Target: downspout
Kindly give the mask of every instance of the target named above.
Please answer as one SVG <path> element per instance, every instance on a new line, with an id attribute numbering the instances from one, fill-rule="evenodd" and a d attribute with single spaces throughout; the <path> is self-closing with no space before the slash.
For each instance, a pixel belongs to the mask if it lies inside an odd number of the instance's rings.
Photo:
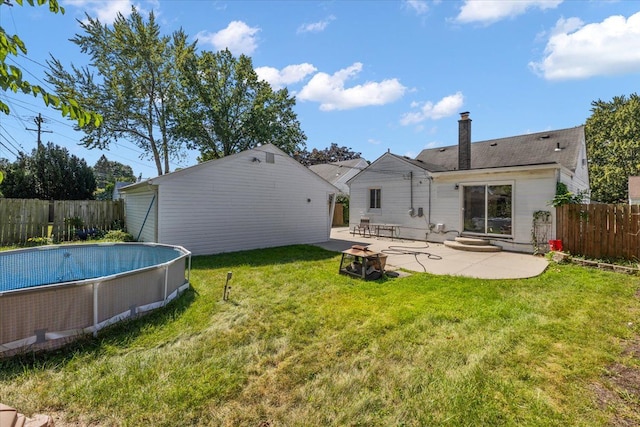
<path id="1" fill-rule="evenodd" d="M 413 200 L 414 202 L 413 193 L 413 171 L 411 171 L 409 172 L 410 178 L 410 216 L 413 217 L 415 216 L 414 209 L 414 205 Z"/>
<path id="2" fill-rule="evenodd" d="M 428 224 L 429 230 L 431 227 L 431 223 L 432 225 L 431 219 L 432 197 L 431 192 L 432 194 L 432 177 L 429 175 L 427 176 L 429 184 L 428 189 L 428 201 L 429 205 L 428 216 Z"/>

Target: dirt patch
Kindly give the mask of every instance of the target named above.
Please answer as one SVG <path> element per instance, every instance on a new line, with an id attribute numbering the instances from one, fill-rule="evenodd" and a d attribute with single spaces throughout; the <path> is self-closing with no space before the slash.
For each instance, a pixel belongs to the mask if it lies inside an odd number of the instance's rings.
<path id="1" fill-rule="evenodd" d="M 640 337 L 636 337 L 636 338 L 628 343 L 625 347 L 622 353 L 623 356 L 629 358 L 636 359 L 640 361 Z"/>
<path id="2" fill-rule="evenodd" d="M 611 425 L 618 427 L 630 427 L 640 425 L 640 338 L 636 338 L 626 344 L 622 356 L 629 361 L 628 364 L 616 363 L 608 367 L 600 382 L 592 385 L 592 390 L 596 397 L 596 402 L 600 408 L 610 414 Z"/>
<path id="3" fill-rule="evenodd" d="M 640 426 L 640 336 L 636 336 L 624 343 L 621 355 L 622 361 L 609 366 L 599 382 L 592 385 L 592 390 L 596 398 L 597 406 L 610 415 L 609 419 L 612 426 L 621 427 Z M 640 287 L 635 294 L 635 298 L 640 298 Z"/>

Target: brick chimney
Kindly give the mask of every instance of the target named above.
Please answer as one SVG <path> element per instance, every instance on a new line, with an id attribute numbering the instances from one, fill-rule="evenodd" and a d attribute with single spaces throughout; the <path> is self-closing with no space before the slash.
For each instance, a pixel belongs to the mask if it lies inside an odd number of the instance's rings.
<path id="1" fill-rule="evenodd" d="M 471 120 L 469 117 L 469 112 L 464 112 L 460 113 L 461 117 L 459 121 L 459 135 L 458 158 L 458 170 L 469 170 L 471 167 Z"/>

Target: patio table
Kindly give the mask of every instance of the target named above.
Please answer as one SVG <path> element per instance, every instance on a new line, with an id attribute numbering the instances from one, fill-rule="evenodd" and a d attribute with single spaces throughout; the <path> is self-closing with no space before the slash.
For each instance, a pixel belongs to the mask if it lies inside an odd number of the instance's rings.
<path id="1" fill-rule="evenodd" d="M 401 224 L 375 223 L 370 224 L 370 228 L 375 230 L 376 237 L 383 237 L 380 232 L 389 232 L 389 237 L 393 240 L 394 237 L 399 237 Z"/>

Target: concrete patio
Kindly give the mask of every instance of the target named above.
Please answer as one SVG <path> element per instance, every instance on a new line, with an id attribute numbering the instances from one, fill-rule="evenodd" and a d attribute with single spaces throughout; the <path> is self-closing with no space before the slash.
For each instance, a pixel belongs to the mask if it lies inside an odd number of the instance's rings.
<path id="1" fill-rule="evenodd" d="M 441 275 L 454 275 L 485 279 L 510 279 L 534 277 L 541 274 L 548 267 L 548 262 L 544 257 L 518 253 L 502 252 L 485 253 L 460 251 L 446 247 L 442 244 L 385 237 L 364 237 L 357 234 L 353 235 L 347 227 L 333 227 L 331 234 L 331 240 L 316 245 L 332 251 L 340 252 L 358 244 L 367 246 L 370 250 L 387 254 L 387 271 L 398 268 L 416 272 L 425 272 Z"/>

